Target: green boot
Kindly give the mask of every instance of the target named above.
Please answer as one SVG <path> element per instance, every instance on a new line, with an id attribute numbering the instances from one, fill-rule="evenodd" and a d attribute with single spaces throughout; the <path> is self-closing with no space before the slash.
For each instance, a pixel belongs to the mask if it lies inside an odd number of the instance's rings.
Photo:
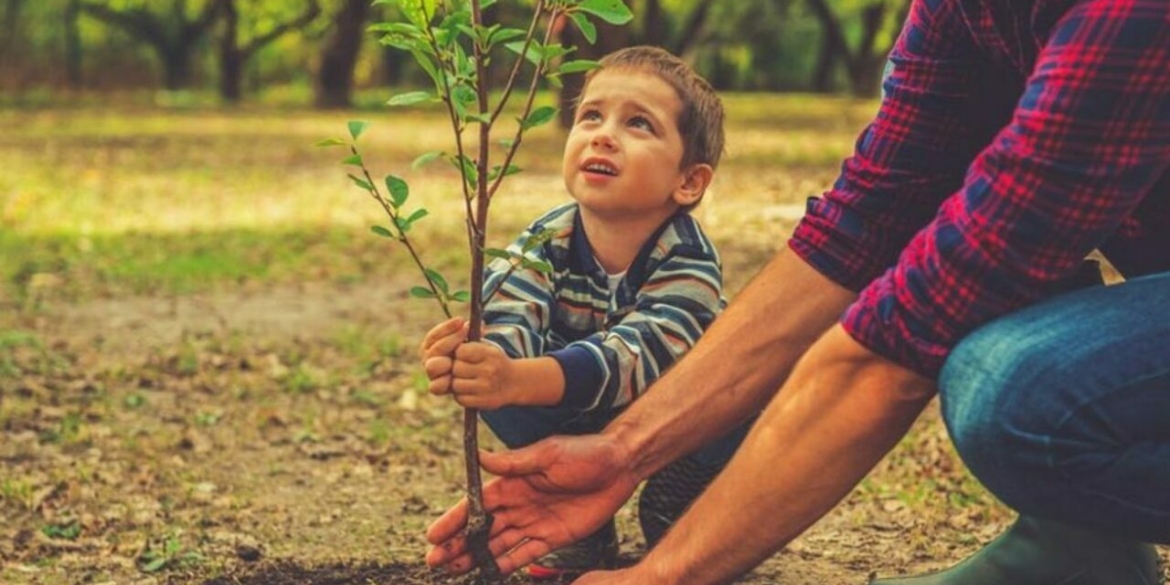
<path id="1" fill-rule="evenodd" d="M 1038 518 L 1020 517 L 1010 529 L 977 553 L 956 565 L 940 572 L 914 577 L 872 580 L 869 585 L 1159 585 L 1163 583 L 1157 554 L 1153 546 Z"/>

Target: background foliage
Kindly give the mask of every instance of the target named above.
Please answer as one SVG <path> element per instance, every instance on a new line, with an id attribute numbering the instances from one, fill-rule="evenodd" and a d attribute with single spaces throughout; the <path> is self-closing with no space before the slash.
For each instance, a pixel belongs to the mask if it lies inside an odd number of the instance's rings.
<path id="1" fill-rule="evenodd" d="M 0 0 L 0 88 L 6 99 L 35 102 L 62 89 L 80 92 L 168 89 L 170 102 L 217 97 L 226 102 L 262 99 L 333 107 L 351 105 L 351 89 L 415 86 L 425 80 L 412 61 L 379 45 L 376 36 L 365 31 L 369 24 L 392 17 L 393 4 L 371 5 L 370 0 Z M 722 90 L 850 92 L 866 96 L 876 93 L 880 67 L 908 8 L 909 0 L 626 0 L 637 17 L 628 29 L 602 27 L 598 53 L 631 43 L 657 44 L 685 57 Z M 528 0 L 497 4 L 492 18 L 516 26 L 529 11 Z M 233 93 L 229 79 L 238 79 L 238 89 Z M 574 31 L 564 31 L 570 42 Z"/>

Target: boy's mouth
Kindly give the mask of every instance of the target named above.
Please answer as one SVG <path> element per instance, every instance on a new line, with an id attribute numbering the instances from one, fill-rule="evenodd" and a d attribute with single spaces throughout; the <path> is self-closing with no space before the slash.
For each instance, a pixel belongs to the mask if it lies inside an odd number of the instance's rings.
<path id="1" fill-rule="evenodd" d="M 618 169 L 612 164 L 607 161 L 599 159 L 589 159 L 582 165 L 581 170 L 587 173 L 609 176 L 618 176 Z"/>

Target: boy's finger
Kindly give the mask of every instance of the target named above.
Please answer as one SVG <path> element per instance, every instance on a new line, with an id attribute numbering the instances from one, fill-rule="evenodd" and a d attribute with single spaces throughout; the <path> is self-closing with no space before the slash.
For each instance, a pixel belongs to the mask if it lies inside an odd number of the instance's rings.
<path id="1" fill-rule="evenodd" d="M 428 385 L 428 391 L 432 394 L 438 396 L 444 395 L 452 391 L 452 382 L 450 376 L 441 376 L 430 381 Z"/>
<path id="2" fill-rule="evenodd" d="M 428 378 L 433 380 L 441 376 L 445 376 L 451 374 L 453 370 L 453 361 L 450 357 L 444 356 L 437 356 L 435 357 L 428 357 L 424 362 L 424 370 Z"/>
<path id="3" fill-rule="evenodd" d="M 445 321 L 434 327 L 425 335 L 421 346 L 420 351 L 424 353 L 439 340 L 465 329 L 466 324 L 464 319 L 460 317 L 455 317 Z"/>

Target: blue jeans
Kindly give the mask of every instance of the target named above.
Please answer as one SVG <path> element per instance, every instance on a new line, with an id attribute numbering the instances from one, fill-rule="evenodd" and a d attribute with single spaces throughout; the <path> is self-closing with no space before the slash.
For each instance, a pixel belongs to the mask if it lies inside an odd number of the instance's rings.
<path id="1" fill-rule="evenodd" d="M 1111 286 L 1098 286 L 1062 295 L 993 321 L 969 335 L 953 351 L 944 366 L 939 383 L 943 415 L 958 452 L 976 477 L 1003 502 L 1024 514 L 1049 518 L 1147 542 L 1170 543 L 1170 271 Z"/>
<path id="2" fill-rule="evenodd" d="M 580 435 L 600 432 L 610 422 L 620 414 L 621 410 L 596 411 L 583 413 L 574 409 L 558 407 L 506 407 L 491 411 L 481 411 L 481 417 L 504 444 L 511 449 L 523 447 L 553 435 Z M 687 456 L 692 460 L 708 468 L 722 468 L 730 459 L 750 428 L 750 422 Z"/>

